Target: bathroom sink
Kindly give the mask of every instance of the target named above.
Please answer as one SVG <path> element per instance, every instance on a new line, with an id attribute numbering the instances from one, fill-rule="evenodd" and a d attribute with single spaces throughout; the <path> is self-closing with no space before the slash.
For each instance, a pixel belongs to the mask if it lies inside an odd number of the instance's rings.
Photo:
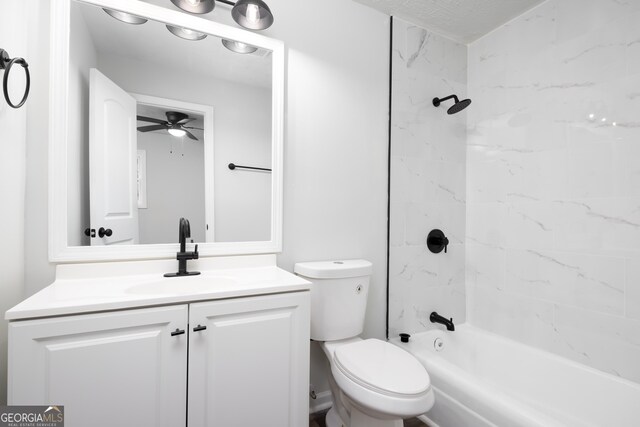
<path id="1" fill-rule="evenodd" d="M 237 281 L 230 277 L 220 276 L 201 275 L 199 276 L 190 276 L 170 278 L 162 278 L 156 281 L 131 286 L 125 292 L 131 294 L 145 295 L 158 294 L 181 294 L 207 292 L 232 285 L 236 285 Z"/>

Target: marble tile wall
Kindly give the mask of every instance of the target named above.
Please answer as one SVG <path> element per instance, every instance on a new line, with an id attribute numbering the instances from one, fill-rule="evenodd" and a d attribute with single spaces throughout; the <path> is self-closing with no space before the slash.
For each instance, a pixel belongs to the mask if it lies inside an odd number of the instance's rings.
<path id="1" fill-rule="evenodd" d="M 467 64 L 467 47 L 398 19 L 393 18 L 392 85 L 390 263 L 389 337 L 402 332 L 414 333 L 436 327 L 428 321 L 430 313 L 435 310 L 461 324 L 465 319 L 465 191 L 466 111 L 450 117 L 446 112 L 452 101 L 436 109 L 432 104 L 432 98 L 447 96 L 454 93 L 462 98 L 466 97 Z M 429 231 L 435 228 L 443 230 L 451 242 L 447 253 L 433 254 L 427 249 L 426 240 Z"/>
<path id="2" fill-rule="evenodd" d="M 468 91 L 473 103 L 468 110 L 466 209 L 466 268 L 468 319 L 473 324 L 640 383 L 640 0 L 549 0 L 468 46 Z"/>

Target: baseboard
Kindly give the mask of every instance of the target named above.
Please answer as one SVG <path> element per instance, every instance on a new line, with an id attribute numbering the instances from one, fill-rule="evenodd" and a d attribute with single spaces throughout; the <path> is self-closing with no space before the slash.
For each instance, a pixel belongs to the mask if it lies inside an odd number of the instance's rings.
<path id="1" fill-rule="evenodd" d="M 311 414 L 329 409 L 332 405 L 332 395 L 330 390 L 327 390 L 316 394 L 316 399 L 310 399 L 310 408 L 309 410 Z"/>

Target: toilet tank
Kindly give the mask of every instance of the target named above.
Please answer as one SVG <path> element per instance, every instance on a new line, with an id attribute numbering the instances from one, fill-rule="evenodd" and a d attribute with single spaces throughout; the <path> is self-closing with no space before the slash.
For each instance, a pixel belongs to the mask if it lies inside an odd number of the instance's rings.
<path id="1" fill-rule="evenodd" d="M 363 330 L 372 264 L 365 260 L 341 260 L 339 261 L 305 262 L 295 264 L 294 272 L 311 282 L 311 339 L 319 341 L 331 341 L 345 339 L 359 335 Z"/>

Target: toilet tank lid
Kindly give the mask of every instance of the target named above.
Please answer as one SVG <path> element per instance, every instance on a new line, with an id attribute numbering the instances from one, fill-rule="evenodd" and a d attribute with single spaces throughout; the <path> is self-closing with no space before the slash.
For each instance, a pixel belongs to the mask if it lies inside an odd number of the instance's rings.
<path id="1" fill-rule="evenodd" d="M 368 261 L 360 259 L 353 260 L 341 260 L 314 262 L 309 262 L 295 263 L 294 272 L 299 275 L 310 278 L 326 279 L 337 278 L 345 278 L 367 276 L 371 274 L 372 268 L 372 264 Z"/>

